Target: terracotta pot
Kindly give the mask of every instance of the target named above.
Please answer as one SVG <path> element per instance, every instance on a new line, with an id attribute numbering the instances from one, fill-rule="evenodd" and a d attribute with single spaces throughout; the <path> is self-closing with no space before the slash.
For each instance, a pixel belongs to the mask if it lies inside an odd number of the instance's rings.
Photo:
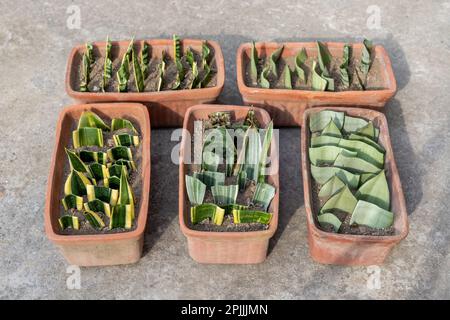
<path id="1" fill-rule="evenodd" d="M 67 94 L 71 97 L 82 103 L 98 102 L 142 102 L 149 108 L 153 127 L 178 127 L 182 125 L 185 112 L 187 108 L 193 105 L 205 103 L 211 103 L 215 101 L 223 89 L 225 78 L 225 74 L 224 61 L 221 49 L 217 42 L 208 40 L 208 43 L 214 56 L 217 72 L 217 83 L 215 87 L 187 90 L 169 90 L 158 92 L 129 92 L 125 93 L 113 92 L 79 92 L 75 86 L 75 81 L 78 76 L 82 57 L 85 50 L 84 45 L 80 45 L 73 48 L 70 54 L 67 66 L 65 83 Z M 161 58 L 163 49 L 169 56 L 173 57 L 173 44 L 172 40 L 166 39 L 154 39 L 152 40 L 144 40 L 150 45 L 151 57 Z M 112 41 L 112 56 L 121 58 L 126 51 L 129 44 L 129 40 L 125 41 Z M 186 39 L 182 39 L 182 47 L 185 49 L 191 47 L 196 50 L 201 50 L 202 40 Z M 104 50 L 105 42 L 94 42 L 94 54 L 103 56 Z M 135 50 L 140 50 L 142 41 L 136 41 L 135 46 Z"/>
<path id="2" fill-rule="evenodd" d="M 315 261 L 326 264 L 351 265 L 375 265 L 382 264 L 392 248 L 408 235 L 408 220 L 404 196 L 390 140 L 387 122 L 384 114 L 369 109 L 336 107 L 322 107 L 305 110 L 301 131 L 301 151 L 305 206 L 307 218 L 309 247 L 311 256 Z M 385 166 L 388 172 L 387 176 L 391 197 L 391 210 L 394 214 L 394 224 L 395 234 L 391 236 L 373 236 L 342 234 L 331 233 L 320 230 L 316 225 L 315 212 L 313 214 L 310 166 L 308 151 L 310 138 L 309 119 L 311 115 L 325 109 L 329 110 L 344 111 L 348 116 L 361 117 L 372 122 L 380 128 L 379 143 L 386 149 Z"/>
<path id="3" fill-rule="evenodd" d="M 149 203 L 150 179 L 150 121 L 147 108 L 141 104 L 133 103 L 106 103 L 104 104 L 95 104 L 75 105 L 67 107 L 61 111 L 56 129 L 56 140 L 51 163 L 48 181 L 45 209 L 45 228 L 48 238 L 59 247 L 69 264 L 81 266 L 92 266 L 126 264 L 137 262 L 141 257 Z M 68 160 L 64 148 L 70 144 L 72 132 L 81 114 L 84 110 L 91 110 L 103 117 L 113 118 L 120 117 L 130 119 L 140 132 L 142 139 L 142 192 L 139 197 L 141 205 L 135 209 L 138 213 L 136 229 L 128 232 L 109 234 L 79 235 L 62 235 L 58 221 L 61 210 L 61 191 L 64 187 L 65 177 L 63 173 Z"/>
<path id="4" fill-rule="evenodd" d="M 191 140 L 188 133 L 193 134 L 194 120 L 208 119 L 208 114 L 218 111 L 231 111 L 236 120 L 240 120 L 244 119 L 250 107 L 223 105 L 198 105 L 188 109 L 184 120 L 182 141 L 180 150 L 179 185 L 179 219 L 181 230 L 187 238 L 189 251 L 190 256 L 196 261 L 202 263 L 229 264 L 253 264 L 263 262 L 266 258 L 269 240 L 274 234 L 278 225 L 279 187 L 278 162 L 278 149 L 273 142 L 271 149 L 272 164 L 276 169 L 276 173 L 268 177 L 268 182 L 276 187 L 276 194 L 269 207 L 268 211 L 273 213 L 273 217 L 267 230 L 262 231 L 240 232 L 210 232 L 193 230 L 188 227 L 188 223 L 190 208 L 190 204 L 187 195 L 185 185 L 185 176 L 188 171 L 188 165 L 184 161 L 186 155 L 188 155 L 191 148 Z M 269 114 L 264 110 L 257 108 L 253 108 L 262 127 L 265 127 L 270 121 Z"/>
<path id="5" fill-rule="evenodd" d="M 384 90 L 327 92 L 281 89 L 266 89 L 247 86 L 245 82 L 245 70 L 249 60 L 251 49 L 251 43 L 244 43 L 237 50 L 237 84 L 245 104 L 263 107 L 268 110 L 277 126 L 301 126 L 303 113 L 307 108 L 324 105 L 335 105 L 357 106 L 373 108 L 382 108 L 386 103 L 396 92 L 396 82 L 388 54 L 381 45 L 374 46 L 375 54 L 378 58 L 383 69 L 381 73 Z M 284 43 L 283 58 L 295 56 L 302 48 L 306 49 L 309 57 L 317 57 L 316 42 Z M 266 42 L 255 44 L 259 56 L 268 56 L 282 43 Z M 326 44 L 332 56 L 342 57 L 344 43 L 328 42 Z M 361 53 L 362 43 L 354 43 L 353 48 L 354 56 L 359 57 Z"/>

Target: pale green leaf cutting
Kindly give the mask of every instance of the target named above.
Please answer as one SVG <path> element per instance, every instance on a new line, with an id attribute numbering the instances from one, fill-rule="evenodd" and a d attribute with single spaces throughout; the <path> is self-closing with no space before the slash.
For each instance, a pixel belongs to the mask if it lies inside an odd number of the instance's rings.
<path id="1" fill-rule="evenodd" d="M 314 165 L 324 165 L 329 164 L 327 165 L 333 164 L 337 157 L 341 152 L 343 149 L 339 147 L 331 146 L 321 146 L 323 147 L 319 147 L 309 148 L 309 156 L 310 162 Z"/>
<path id="2" fill-rule="evenodd" d="M 327 224 L 329 224 L 333 226 L 335 232 L 339 232 L 338 231 L 340 228 L 342 223 L 341 222 L 334 214 L 330 213 L 323 213 L 325 214 L 321 214 L 317 217 L 318 219 L 319 224 L 323 227 Z"/>
<path id="3" fill-rule="evenodd" d="M 349 141 L 350 140 L 355 140 L 362 141 L 370 145 L 382 153 L 385 153 L 385 150 L 383 146 L 377 143 L 371 139 L 367 137 L 358 134 L 352 133 L 348 136 Z"/>
<path id="4" fill-rule="evenodd" d="M 284 45 L 282 45 L 274 51 L 272 53 L 269 58 L 269 62 L 270 70 L 275 77 L 278 78 L 277 65 L 277 63 L 281 55 L 284 48 Z"/>
<path id="5" fill-rule="evenodd" d="M 224 185 L 225 181 L 225 173 L 221 172 L 209 171 L 204 171 L 200 172 L 196 172 L 194 173 L 194 177 L 199 179 L 200 180 L 208 187 L 210 187 L 216 185 Z"/>
<path id="6" fill-rule="evenodd" d="M 269 66 L 265 66 L 267 67 L 264 67 L 261 73 L 260 80 L 260 84 L 262 88 L 270 89 L 270 83 L 268 79 L 268 76 L 270 71 L 270 67 Z"/>
<path id="7" fill-rule="evenodd" d="M 352 214 L 350 222 L 351 225 L 355 224 L 368 226 L 372 228 L 380 229 L 389 227 L 393 224 L 394 218 L 394 214 L 391 212 L 383 209 L 372 203 L 361 200 L 359 200 Z"/>
<path id="8" fill-rule="evenodd" d="M 201 204 L 190 208 L 190 212 L 191 216 L 191 221 L 194 225 L 207 219 L 211 219 L 214 224 L 219 225 L 223 224 L 223 218 L 225 213 L 224 209 L 214 204 L 208 203 L 204 203 L 206 204 Z"/>
<path id="9" fill-rule="evenodd" d="M 331 55 L 328 50 L 324 43 L 317 41 L 318 60 L 320 69 L 323 76 L 328 77 L 330 76 L 329 71 L 328 69 L 331 62 Z"/>
<path id="10" fill-rule="evenodd" d="M 328 199 L 342 189 L 345 185 L 345 184 L 339 177 L 335 175 L 326 182 L 320 189 L 318 196 L 322 201 Z"/>
<path id="11" fill-rule="evenodd" d="M 336 159 L 333 165 L 336 167 L 339 167 L 355 173 L 378 173 L 380 169 L 376 166 L 369 162 L 357 157 L 354 152 L 348 151 L 343 149 Z"/>
<path id="12" fill-rule="evenodd" d="M 263 182 L 265 181 L 267 160 L 270 147 L 272 141 L 273 131 L 273 122 L 271 121 L 268 125 L 266 129 L 261 152 L 259 162 L 259 169 L 258 182 Z"/>
<path id="13" fill-rule="evenodd" d="M 262 148 L 260 136 L 258 130 L 255 128 L 248 128 L 248 138 L 246 148 L 245 159 L 245 163 L 244 167 L 247 174 L 247 178 L 250 180 L 257 181 L 259 176 L 259 161 L 261 157 Z"/>
<path id="14" fill-rule="evenodd" d="M 384 164 L 384 154 L 372 146 L 364 142 L 355 140 L 340 139 L 338 146 L 346 149 L 351 151 L 355 151 L 358 153 L 358 157 L 378 167 L 378 168 L 382 168 Z"/>
<path id="15" fill-rule="evenodd" d="M 390 207 L 390 196 L 389 189 L 387 181 L 384 170 L 383 170 L 375 176 L 364 183 L 358 190 L 355 195 L 358 200 L 362 200 L 370 202 L 388 211 Z"/>
<path id="16" fill-rule="evenodd" d="M 233 209 L 232 211 L 233 217 L 233 221 L 235 224 L 246 223 L 256 223 L 269 224 L 272 218 L 272 213 L 270 213 L 262 211 L 243 209 Z"/>
<path id="17" fill-rule="evenodd" d="M 126 119 L 117 118 L 113 118 L 111 124 L 111 131 L 113 131 L 123 129 L 129 129 L 133 131 L 133 132 L 137 134 L 138 133 L 136 129 L 130 121 Z"/>
<path id="18" fill-rule="evenodd" d="M 331 136 L 319 135 L 321 136 L 317 136 L 311 137 L 311 147 L 331 146 L 338 146 L 341 139 L 336 137 Z"/>
<path id="19" fill-rule="evenodd" d="M 194 206 L 202 204 L 205 195 L 206 189 L 206 185 L 198 179 L 187 175 L 185 176 L 186 188 L 187 192 L 190 203 Z"/>
<path id="20" fill-rule="evenodd" d="M 284 70 L 284 85 L 285 89 L 292 89 L 292 82 L 291 75 L 291 71 L 288 65 L 286 63 Z"/>
<path id="21" fill-rule="evenodd" d="M 363 184 L 377 175 L 377 173 L 363 173 L 362 175 L 361 173 L 360 180 L 360 186 L 363 185 Z"/>
<path id="22" fill-rule="evenodd" d="M 211 187 L 212 194 L 214 199 L 214 202 L 218 205 L 224 205 L 235 204 L 239 188 L 239 186 L 237 185 L 230 185 L 226 186 L 222 185 L 216 185 Z"/>
<path id="23" fill-rule="evenodd" d="M 330 119 L 329 123 L 323 130 L 321 134 L 323 136 L 332 136 L 337 138 L 341 138 L 342 136 L 341 132 L 337 126 L 336 125 L 334 121 Z"/>
<path id="24" fill-rule="evenodd" d="M 343 50 L 343 61 L 339 68 L 340 72 L 340 74 L 341 82 L 344 88 L 349 88 L 351 80 L 350 82 L 349 69 L 348 71 L 351 54 L 351 46 L 347 44 L 345 44 Z"/>
<path id="25" fill-rule="evenodd" d="M 303 68 L 305 68 L 303 66 L 307 59 L 307 54 L 305 48 L 302 48 L 302 49 L 297 55 L 295 59 L 295 69 L 298 77 L 304 84 L 307 81 L 306 74 Z"/>
<path id="26" fill-rule="evenodd" d="M 362 135 L 371 139 L 375 141 L 377 141 L 379 132 L 379 129 L 374 127 L 373 123 L 370 121 L 365 126 L 360 128 L 355 131 L 356 134 Z"/>
<path id="27" fill-rule="evenodd" d="M 310 116 L 309 123 L 309 127 L 311 132 L 314 132 L 321 131 L 328 125 L 330 120 L 333 120 L 338 128 L 341 129 L 344 123 L 344 112 L 340 112 L 329 110 L 322 110 L 322 111 L 314 113 Z"/>
<path id="28" fill-rule="evenodd" d="M 253 41 L 250 55 L 250 78 L 253 85 L 257 85 L 258 72 L 257 69 L 257 62 L 258 60 L 257 51 L 255 47 L 255 43 Z"/>
<path id="29" fill-rule="evenodd" d="M 368 124 L 368 120 L 367 122 L 365 119 L 358 117 L 354 117 L 346 115 L 345 115 L 344 119 L 344 123 L 343 130 L 348 133 L 357 131 L 358 129 L 362 128 Z"/>
<path id="30" fill-rule="evenodd" d="M 357 199 L 355 197 L 346 185 L 341 189 L 341 190 L 328 199 L 325 203 L 320 210 L 321 213 L 331 212 L 335 212 L 336 210 L 348 213 L 352 213 L 357 203 Z"/>
<path id="31" fill-rule="evenodd" d="M 317 71 L 317 65 L 316 61 L 313 61 L 312 72 L 312 89 L 315 91 L 325 91 L 327 87 L 327 80 L 323 78 L 322 77 Z"/>
<path id="32" fill-rule="evenodd" d="M 373 46 L 371 41 L 366 39 L 364 39 L 363 44 L 361 55 L 360 70 L 365 78 L 366 78 L 371 66 L 372 60 L 371 62 L 371 57 Z"/>
<path id="33" fill-rule="evenodd" d="M 360 175 L 358 174 L 354 174 L 341 168 L 333 167 L 320 167 L 311 165 L 311 174 L 315 181 L 320 184 L 325 184 L 332 176 L 336 175 L 351 188 L 354 189 L 358 187 L 359 183 Z"/>
<path id="34" fill-rule="evenodd" d="M 109 130 L 110 128 L 98 115 L 91 111 L 83 111 L 79 119 L 77 129 L 88 127 L 94 128 L 98 128 L 104 130 Z"/>
<path id="35" fill-rule="evenodd" d="M 276 188 L 271 185 L 266 183 L 261 182 L 257 184 L 254 195 L 252 201 L 254 205 L 264 208 L 266 212 L 268 208 L 270 204 L 270 203 L 275 195 L 276 190 L 274 189 Z"/>
<path id="36" fill-rule="evenodd" d="M 208 171 L 212 171 L 214 172 L 218 170 L 218 167 L 221 162 L 221 156 L 219 156 L 216 152 L 206 151 L 207 150 L 203 151 L 202 162 L 202 169 Z"/>
<path id="37" fill-rule="evenodd" d="M 97 128 L 84 127 L 79 129 L 72 132 L 73 145 L 75 149 L 79 148 L 83 146 L 94 146 L 103 147 L 103 135 L 102 130 Z"/>

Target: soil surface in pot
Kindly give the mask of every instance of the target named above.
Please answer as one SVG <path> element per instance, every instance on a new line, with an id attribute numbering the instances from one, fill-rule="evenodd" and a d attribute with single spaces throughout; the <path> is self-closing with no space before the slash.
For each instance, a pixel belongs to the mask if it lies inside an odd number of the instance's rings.
<path id="1" fill-rule="evenodd" d="M 135 202 L 135 217 L 131 229 L 119 228 L 110 229 L 106 228 L 98 230 L 91 226 L 84 216 L 82 211 L 79 211 L 75 209 L 70 209 L 66 213 L 62 204 L 60 205 L 61 211 L 61 216 L 66 215 L 71 213 L 79 218 L 79 229 L 77 230 L 70 228 L 60 231 L 60 234 L 70 235 L 103 234 L 108 234 L 125 232 L 129 232 L 135 230 L 138 219 L 141 199 L 140 198 L 142 191 L 143 184 L 142 183 L 142 143 L 137 146 L 129 146 L 132 152 L 133 160 L 136 166 L 136 170 L 128 170 L 129 178 L 129 183 L 132 189 Z M 94 146 L 82 147 L 75 149 L 72 144 L 68 146 L 68 149 L 75 151 L 87 150 L 88 151 L 97 151 L 105 152 L 109 149 L 115 146 L 113 139 L 113 134 L 123 134 L 138 135 L 140 142 L 142 142 L 142 137 L 140 134 L 140 129 L 136 123 L 135 123 L 129 119 L 138 132 L 137 134 L 130 129 L 125 128 L 113 131 L 103 131 L 104 143 L 103 147 Z M 96 212 L 102 219 L 107 227 L 110 222 L 110 218 L 105 214 L 100 212 Z M 70 174 L 71 168 L 68 160 L 67 159 L 64 169 L 64 177 L 66 177 Z M 102 120 L 106 123 L 111 123 L 111 119 L 107 117 L 102 117 Z M 77 130 L 77 121 L 73 121 L 72 130 Z M 64 188 L 61 188 L 60 195 L 61 200 L 64 196 Z M 98 181 L 97 183 L 98 187 L 103 185 L 103 181 Z M 83 203 L 87 202 L 87 196 L 83 196 Z"/>
<path id="2" fill-rule="evenodd" d="M 277 63 L 277 70 L 278 78 L 275 77 L 273 73 L 269 73 L 268 80 L 269 80 L 271 89 L 285 89 L 284 82 L 284 70 L 286 63 L 291 71 L 292 89 L 312 91 L 312 69 L 313 61 L 318 59 L 315 57 L 308 57 L 302 66 L 305 72 L 306 78 L 306 82 L 301 80 L 294 71 L 295 69 L 295 56 L 289 57 L 280 57 Z M 359 72 L 360 57 L 353 57 L 350 61 L 349 68 L 349 72 L 351 80 L 351 84 L 349 88 L 345 88 L 341 82 L 339 67 L 342 63 L 344 59 L 337 57 L 332 57 L 329 69 L 331 76 L 334 80 L 335 84 L 335 92 L 344 91 L 362 91 L 356 79 L 355 72 Z M 380 90 L 385 89 L 383 78 L 381 74 L 383 71 L 383 65 L 379 57 L 374 56 L 373 61 L 365 82 L 366 90 Z M 263 69 L 269 62 L 269 57 L 258 58 L 257 70 L 258 68 L 258 85 L 253 85 L 250 76 L 250 61 L 247 57 L 247 62 L 245 68 L 245 82 L 248 87 L 261 87 L 259 83 L 260 75 Z"/>
<path id="3" fill-rule="evenodd" d="M 94 61 L 91 66 L 90 75 L 90 80 L 88 84 L 88 88 L 89 92 L 102 92 L 101 85 L 103 78 L 104 65 L 105 59 L 100 50 L 94 50 Z M 161 57 L 154 56 L 150 58 L 148 66 L 148 73 L 144 80 L 144 92 L 156 92 L 159 81 L 159 73 L 158 66 L 161 61 Z M 164 59 L 165 63 L 165 70 L 161 87 L 161 91 L 170 90 L 176 80 L 177 74 L 177 69 L 174 60 L 167 55 Z M 113 70 L 112 77 L 107 81 L 106 92 L 118 92 L 117 72 L 120 68 L 122 57 L 113 55 L 111 59 L 113 63 Z M 191 66 L 187 61 L 185 55 L 181 59 L 185 72 L 185 76 L 178 90 L 189 89 L 194 79 Z M 209 76 L 209 81 L 206 86 L 206 88 L 217 86 L 217 69 L 214 54 L 214 49 L 209 46 L 211 60 L 208 62 L 211 69 Z M 198 66 L 198 78 L 202 79 L 205 74 L 205 69 L 203 66 L 201 53 L 195 49 L 191 48 L 196 62 Z M 130 64 L 130 76 L 128 82 L 128 92 L 137 92 L 134 75 L 133 68 Z M 79 90 L 82 72 L 80 64 L 76 65 L 78 75 L 75 80 L 74 89 Z M 150 53 L 152 52 L 150 47 Z"/>
<path id="4" fill-rule="evenodd" d="M 189 216 L 188 221 L 188 227 L 191 229 L 200 231 L 221 232 L 243 232 L 267 230 L 270 225 L 257 222 L 253 223 L 234 223 L 233 214 L 225 214 L 222 225 L 215 225 L 211 219 L 206 219 L 199 223 L 193 224 Z M 254 205 L 252 201 L 256 188 L 256 183 L 248 179 L 243 190 L 239 190 L 236 201 L 236 204 L 248 206 L 248 210 L 255 210 L 266 211 L 262 208 Z M 200 129 L 193 133 L 191 144 L 191 150 L 195 149 L 194 137 L 198 135 L 203 136 L 203 129 L 207 130 L 213 128 L 213 126 L 209 119 L 207 120 L 203 120 L 203 126 L 196 126 L 195 129 Z M 207 188 L 203 203 L 214 203 L 214 199 L 210 188 Z M 225 185 L 230 185 L 237 184 L 237 176 L 227 176 L 225 179 Z M 243 121 L 232 120 L 232 124 L 226 128 L 237 128 L 242 127 Z M 193 175 L 194 172 L 198 172 L 200 166 L 194 164 L 189 167 L 188 172 L 189 175 Z M 220 164 L 217 172 L 226 172 L 225 164 Z"/>

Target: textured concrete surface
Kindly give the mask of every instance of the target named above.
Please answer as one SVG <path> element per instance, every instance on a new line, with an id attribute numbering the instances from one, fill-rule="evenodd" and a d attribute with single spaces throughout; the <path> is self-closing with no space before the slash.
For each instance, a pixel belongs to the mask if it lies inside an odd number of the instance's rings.
<path id="1" fill-rule="evenodd" d="M 72 299 L 119 298 L 279 298 L 283 299 L 410 298 L 450 298 L 449 214 L 450 156 L 449 138 L 450 60 L 450 1 L 287 1 L 283 2 L 255 1 L 134 1 L 125 6 L 115 1 L 23 1 L 1 0 L 0 5 L 0 131 L 2 155 L 0 165 L 0 298 L 65 298 Z M 43 212 L 46 182 L 54 140 L 56 119 L 61 108 L 72 103 L 64 92 L 64 74 L 69 51 L 74 44 L 103 39 L 108 33 L 113 39 L 169 37 L 173 32 L 185 37 L 196 37 L 218 40 L 223 48 L 228 80 L 219 102 L 241 104 L 235 81 L 235 52 L 241 42 L 253 40 L 277 40 L 319 39 L 360 40 L 364 35 L 384 45 L 390 54 L 398 83 L 398 93 L 386 108 L 395 154 L 404 188 L 410 220 L 410 234 L 393 252 L 384 265 L 380 267 L 380 289 L 370 289 L 367 283 L 372 270 L 363 267 L 320 266 L 309 259 L 300 169 L 299 129 L 281 129 L 281 201 L 279 230 L 271 243 L 271 252 L 265 264 L 251 266 L 221 266 L 196 264 L 188 255 L 184 236 L 180 233 L 177 218 L 177 167 L 169 161 L 172 148 L 176 143 L 170 141 L 171 130 L 154 130 L 152 140 L 152 181 L 151 208 L 146 237 L 145 254 L 139 264 L 119 267 L 81 268 L 81 290 L 67 290 L 66 263 L 55 247 L 46 238 L 43 227 Z M 70 5 L 78 5 L 81 11 L 81 29 L 69 29 L 66 22 L 69 16 L 66 11 Z M 380 10 L 380 29 L 368 29 L 367 20 L 376 5 Z"/>

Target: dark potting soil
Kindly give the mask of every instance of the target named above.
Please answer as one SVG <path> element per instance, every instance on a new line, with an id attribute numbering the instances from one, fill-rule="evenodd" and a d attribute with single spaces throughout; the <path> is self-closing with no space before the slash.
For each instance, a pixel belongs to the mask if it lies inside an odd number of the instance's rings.
<path id="1" fill-rule="evenodd" d="M 89 92 L 101 92 L 101 84 L 103 80 L 104 62 L 104 56 L 94 56 L 94 63 L 91 65 L 90 78 L 88 85 Z M 159 79 L 159 74 L 158 66 L 162 59 L 155 57 L 150 59 L 148 71 L 147 75 L 144 80 L 144 92 L 152 92 L 157 90 Z M 163 77 L 163 82 L 161 90 L 170 90 L 176 80 L 177 70 L 174 60 L 166 56 L 165 61 L 165 71 Z M 112 57 L 113 67 L 113 73 L 111 78 L 107 81 L 106 92 L 118 92 L 117 72 L 120 67 L 122 57 Z M 180 86 L 180 89 L 188 89 L 193 80 L 192 70 L 184 55 L 181 60 L 185 70 L 185 76 Z M 217 86 L 217 68 L 213 48 L 209 47 L 211 51 L 210 56 L 213 57 L 210 62 L 211 73 L 210 74 L 210 80 L 206 86 L 208 88 Z M 191 48 L 198 66 L 199 78 L 202 78 L 205 72 L 201 62 L 201 56 L 199 52 Z M 137 92 L 134 75 L 133 67 L 130 65 L 130 76 L 128 82 L 128 92 Z M 81 68 L 78 64 L 78 75 L 75 82 L 75 88 L 79 88 L 81 76 Z"/>
<path id="2" fill-rule="evenodd" d="M 355 71 L 358 72 L 358 67 L 360 63 L 360 58 L 356 57 L 352 58 L 349 65 L 349 72 L 351 80 L 350 88 L 344 88 L 340 78 L 339 66 L 342 64 L 343 58 L 333 57 L 329 67 L 331 76 L 334 80 L 335 84 L 335 92 L 344 91 L 359 90 L 357 81 L 354 75 Z M 285 58 L 281 57 L 277 63 L 277 70 L 278 78 L 273 73 L 269 73 L 268 79 L 270 83 L 270 89 L 284 89 L 284 69 L 286 64 L 288 65 L 291 71 L 295 71 L 295 56 Z M 383 71 L 382 65 L 380 59 L 375 55 L 366 80 L 366 90 L 378 90 L 385 89 L 383 85 L 383 80 L 380 73 Z M 292 88 L 300 90 L 312 90 L 312 66 L 315 58 L 309 56 L 303 66 L 306 77 L 306 83 L 298 77 L 296 73 L 297 72 L 291 72 Z M 245 81 L 247 86 L 252 87 L 260 87 L 260 84 L 256 85 L 253 85 L 250 77 L 250 64 L 248 59 L 245 70 Z M 268 62 L 268 58 L 260 58 L 257 63 L 258 75 L 258 80 L 264 67 Z"/>
<path id="3" fill-rule="evenodd" d="M 108 216 L 100 212 L 97 213 L 105 223 L 105 228 L 98 230 L 92 227 L 81 212 L 75 209 L 72 209 L 67 212 L 64 211 L 64 207 L 60 204 L 61 212 L 60 216 L 69 214 L 73 214 L 79 218 L 79 230 L 76 230 L 69 228 L 60 231 L 60 234 L 67 235 L 107 234 L 111 234 L 132 231 L 136 229 L 139 213 L 142 190 L 142 136 L 138 134 L 141 143 L 136 147 L 131 145 L 132 156 L 136 166 L 136 170 L 128 170 L 129 176 L 129 182 L 132 189 L 135 202 L 135 217 L 131 229 L 120 228 L 108 229 L 110 220 Z M 76 151 L 86 150 L 93 151 L 100 151 L 105 152 L 110 148 L 115 146 L 112 135 L 124 133 L 136 135 L 132 130 L 125 128 L 113 131 L 103 131 L 104 145 L 103 147 L 94 146 L 82 147 L 74 149 L 72 144 L 67 147 L 71 150 Z M 69 161 L 67 158 L 64 168 L 64 181 L 70 173 L 70 166 Z M 105 117 L 101 117 L 106 123 L 110 123 L 112 119 Z M 60 193 L 60 199 L 64 198 L 64 189 L 62 186 Z M 138 125 L 133 122 L 133 124 L 138 132 L 139 134 L 140 132 Z M 77 123 L 72 124 L 72 130 L 76 130 Z M 87 196 L 83 196 L 83 203 L 87 202 Z M 96 185 L 102 186 L 102 182 L 101 182 Z"/>
<path id="4" fill-rule="evenodd" d="M 242 223 L 236 224 L 234 223 L 232 214 L 225 214 L 222 225 L 216 225 L 209 219 L 204 220 L 201 222 L 193 225 L 189 217 L 188 228 L 199 231 L 220 232 L 244 232 L 268 230 L 269 225 L 258 223 Z M 265 211 L 263 210 L 265 209 L 253 206 L 252 201 L 256 186 L 255 181 L 247 181 L 244 190 L 239 190 L 236 201 L 237 204 L 249 206 L 249 209 Z M 196 130 L 200 128 L 201 132 L 194 132 L 191 142 L 192 146 L 190 150 L 194 150 L 194 137 L 197 135 L 203 136 L 203 132 L 204 128 L 212 128 L 211 124 L 208 120 L 204 120 L 202 126 L 200 127 L 195 126 Z M 210 188 L 207 188 L 203 203 L 214 203 L 214 199 Z M 200 170 L 200 165 L 193 164 L 189 166 L 188 173 L 190 175 Z M 233 176 L 225 178 L 225 185 L 237 184 L 237 177 Z M 225 165 L 220 164 L 218 168 L 218 172 L 225 172 Z M 239 125 L 243 122 L 232 121 L 232 125 Z"/>
<path id="5" fill-rule="evenodd" d="M 332 212 L 342 223 L 340 228 L 337 233 L 342 234 L 364 235 L 379 236 L 390 236 L 395 234 L 395 229 L 393 226 L 386 228 L 380 229 L 372 228 L 367 226 L 359 225 L 350 225 L 351 214 L 344 212 Z M 321 208 L 327 199 L 320 201 L 318 194 L 321 187 L 311 178 L 312 198 L 312 210 L 316 226 L 323 231 L 335 233 L 333 226 L 329 224 L 324 224 L 322 227 L 317 220 L 317 216 Z"/>

